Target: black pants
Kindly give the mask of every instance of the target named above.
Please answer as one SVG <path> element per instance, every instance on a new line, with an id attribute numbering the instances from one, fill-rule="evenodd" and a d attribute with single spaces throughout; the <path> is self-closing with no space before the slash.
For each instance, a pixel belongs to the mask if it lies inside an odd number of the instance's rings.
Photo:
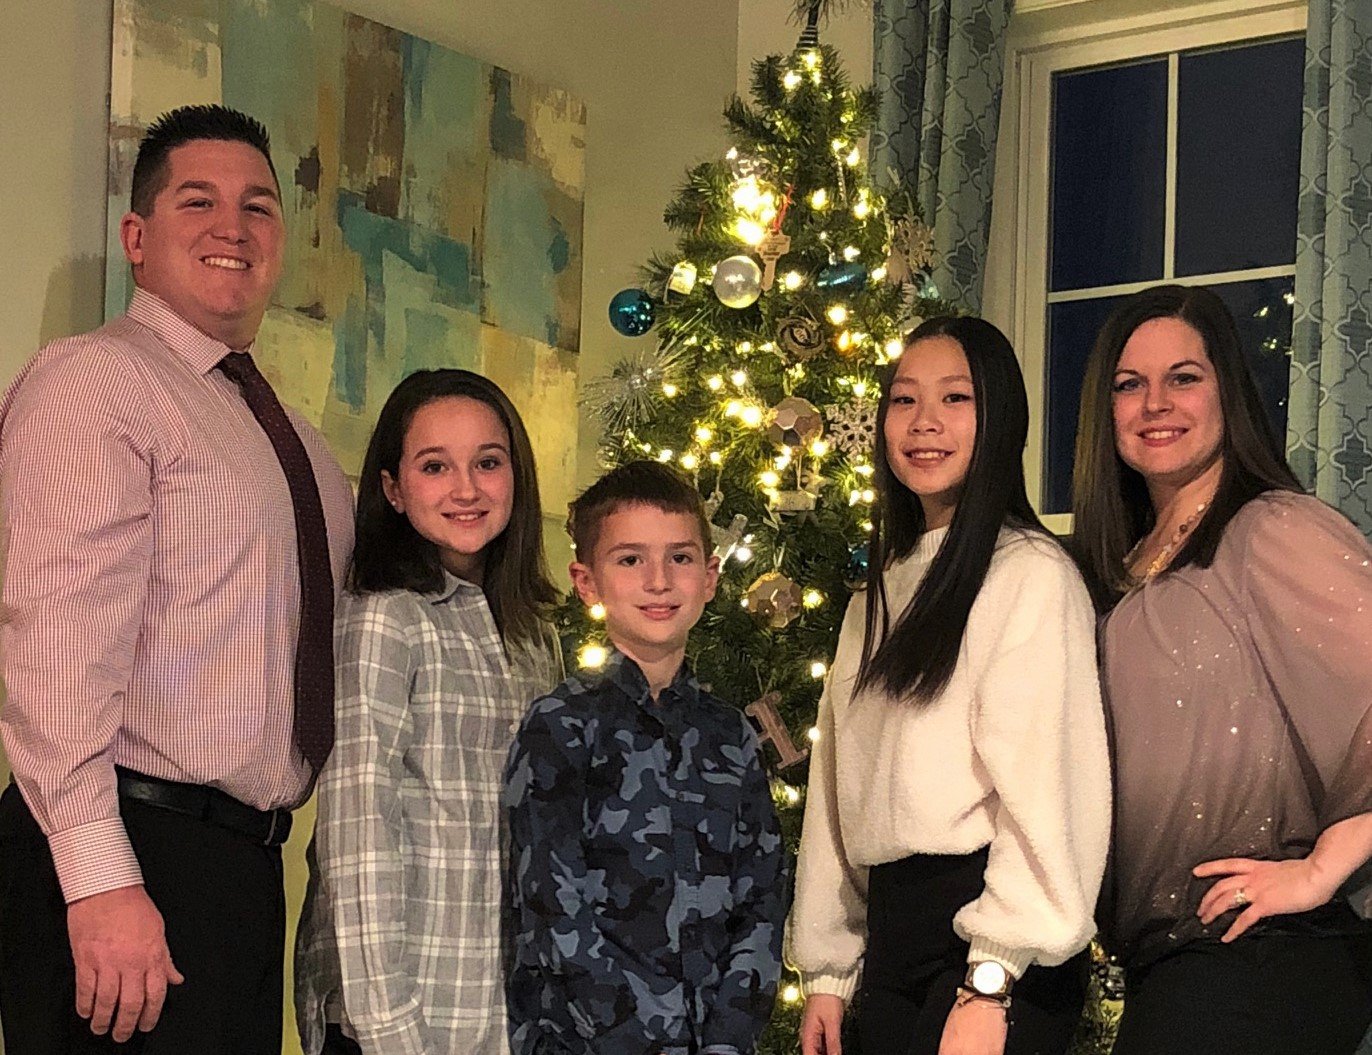
<path id="1" fill-rule="evenodd" d="M 16 787 L 11 783 L 0 797 L 0 1014 L 7 1055 L 281 1055 L 285 909 L 280 852 L 217 826 L 151 806 L 121 801 L 123 820 L 143 872 L 147 892 L 163 917 L 171 956 L 186 982 L 170 988 L 158 1026 L 122 1045 L 91 1033 L 88 1022 L 76 1015 L 74 967 L 67 934 L 65 907 L 47 843 Z"/>
<path id="2" fill-rule="evenodd" d="M 1372 934 L 1355 937 L 1318 937 L 1259 933 L 1244 936 L 1228 946 L 1217 942 L 1194 943 L 1141 971 L 1128 973 L 1124 1013 L 1113 1055 L 1353 1055 L 1372 1020 Z"/>
<path id="3" fill-rule="evenodd" d="M 953 915 L 983 891 L 987 850 L 956 856 L 917 855 L 870 869 L 868 901 L 868 941 L 856 1011 L 861 1055 L 936 1055 L 947 1017 L 966 972 L 969 946 L 952 931 Z M 1031 967 L 1014 986 L 1005 1055 L 1059 1055 L 1066 1052 L 1084 1005 L 1088 968 L 1085 952 L 1058 968 Z"/>

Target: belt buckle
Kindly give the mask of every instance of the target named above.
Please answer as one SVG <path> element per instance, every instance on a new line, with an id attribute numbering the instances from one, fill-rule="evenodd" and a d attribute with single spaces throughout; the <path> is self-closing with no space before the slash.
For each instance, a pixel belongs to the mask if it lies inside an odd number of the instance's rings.
<path id="1" fill-rule="evenodd" d="M 278 824 L 279 811 L 275 809 L 270 811 L 271 815 L 271 821 L 268 832 L 263 841 L 262 845 L 271 847 L 270 846 L 274 845 L 273 840 Z"/>

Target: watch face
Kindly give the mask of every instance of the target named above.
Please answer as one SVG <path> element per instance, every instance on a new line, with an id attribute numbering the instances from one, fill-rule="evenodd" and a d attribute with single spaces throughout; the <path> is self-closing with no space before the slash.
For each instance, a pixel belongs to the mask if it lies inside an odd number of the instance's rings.
<path id="1" fill-rule="evenodd" d="M 1008 972 L 999 962 L 987 961 L 976 965 L 971 974 L 971 984 L 973 989 L 980 993 L 989 995 L 1002 993 L 1008 979 Z"/>

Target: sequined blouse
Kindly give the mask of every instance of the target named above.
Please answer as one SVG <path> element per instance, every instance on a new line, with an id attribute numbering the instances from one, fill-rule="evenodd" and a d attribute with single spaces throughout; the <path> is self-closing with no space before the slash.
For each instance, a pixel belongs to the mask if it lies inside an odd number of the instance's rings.
<path id="1" fill-rule="evenodd" d="M 1191 565 L 1162 575 L 1126 596 L 1101 624 L 1101 661 L 1115 774 L 1113 848 L 1099 916 L 1106 943 L 1127 965 L 1148 963 L 1189 942 L 1217 938 L 1233 922 L 1230 913 L 1204 928 L 1194 913 L 1213 879 L 1195 879 L 1190 870 L 1200 862 L 1227 857 L 1288 859 L 1306 856 L 1325 827 L 1372 809 L 1372 547 L 1349 521 L 1313 497 L 1273 491 L 1246 504 L 1230 521 L 1209 569 Z M 1319 926 L 1344 926 L 1343 903 L 1316 915 Z M 1258 927 L 1293 927 L 1310 921 L 1276 917 Z"/>

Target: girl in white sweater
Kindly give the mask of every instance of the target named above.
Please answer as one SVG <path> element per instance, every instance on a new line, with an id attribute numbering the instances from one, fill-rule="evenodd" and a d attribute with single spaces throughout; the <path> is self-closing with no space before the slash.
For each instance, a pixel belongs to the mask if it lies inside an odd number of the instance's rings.
<path id="1" fill-rule="evenodd" d="M 939 318 L 920 325 L 884 382 L 877 427 L 878 514 L 872 537 L 868 588 L 850 604 L 820 711 L 787 948 L 807 995 L 801 1038 L 803 1055 L 839 1055 L 842 1013 L 856 994 L 862 1055 L 1059 1055 L 1067 1049 L 1085 994 L 1087 946 L 1108 842 L 1110 790 L 1104 723 L 1096 673 L 1093 606 L 1075 566 L 1039 523 L 1027 499 L 1021 461 L 1028 428 L 1027 397 L 1013 350 L 998 329 L 977 318 Z"/>

